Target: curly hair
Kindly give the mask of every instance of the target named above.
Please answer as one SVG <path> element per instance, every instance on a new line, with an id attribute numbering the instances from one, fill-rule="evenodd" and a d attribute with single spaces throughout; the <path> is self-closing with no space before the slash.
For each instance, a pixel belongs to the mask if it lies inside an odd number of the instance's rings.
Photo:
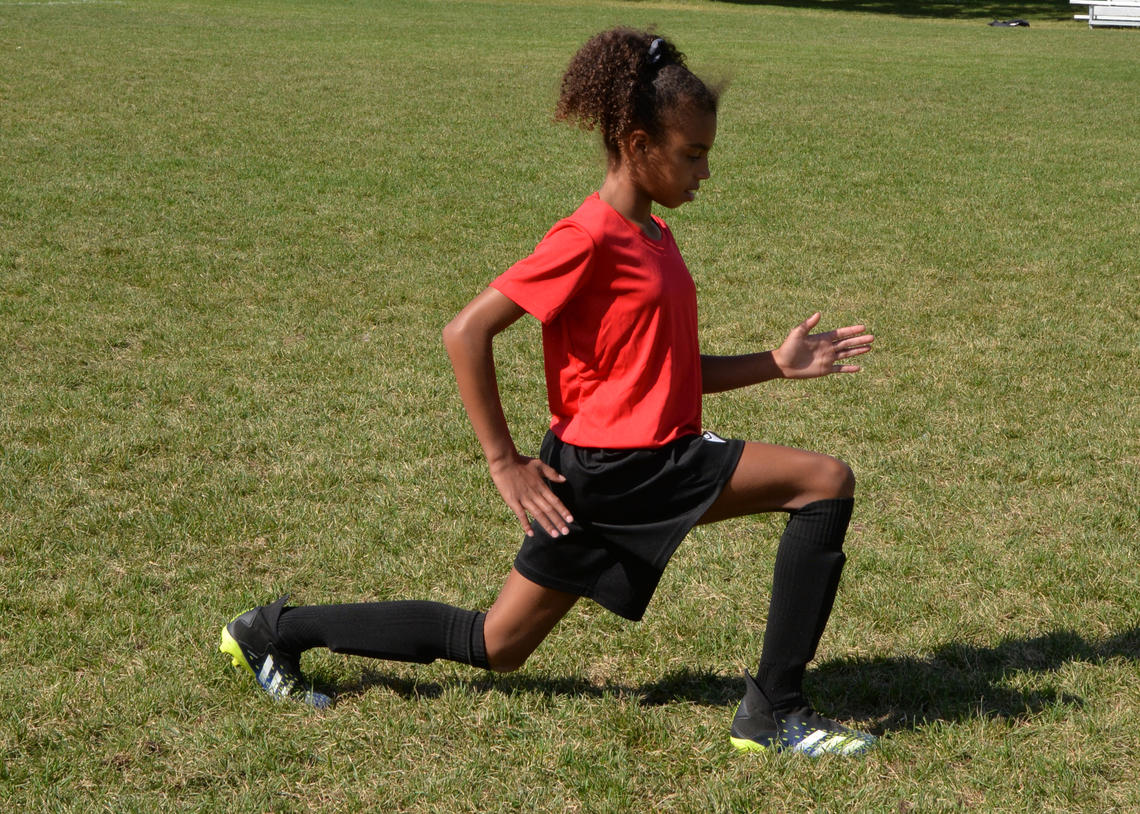
<path id="1" fill-rule="evenodd" d="M 624 136 L 636 129 L 644 129 L 653 139 L 662 136 L 667 116 L 682 110 L 716 113 L 720 91 L 710 87 L 687 68 L 684 54 L 668 41 L 649 32 L 619 27 L 595 35 L 580 48 L 571 61 L 562 78 L 561 93 L 555 111 L 555 120 L 576 122 L 586 130 L 599 130 L 608 153 L 615 158 L 620 156 L 619 143 Z"/>

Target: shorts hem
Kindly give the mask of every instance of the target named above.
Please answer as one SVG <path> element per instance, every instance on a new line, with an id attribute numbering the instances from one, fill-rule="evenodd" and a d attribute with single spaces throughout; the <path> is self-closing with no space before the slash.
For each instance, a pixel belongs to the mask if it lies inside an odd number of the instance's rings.
<path id="1" fill-rule="evenodd" d="M 610 602 L 608 598 L 595 595 L 595 585 L 585 590 L 582 586 L 555 578 L 534 570 L 516 560 L 514 567 L 517 572 L 525 578 L 542 587 L 567 593 L 595 602 L 606 610 L 622 618 L 632 622 L 640 622 L 644 616 L 645 608 L 639 610 L 632 607 Z"/>
<path id="2" fill-rule="evenodd" d="M 588 598 L 594 586 L 586 588 L 570 581 L 562 580 L 531 568 L 528 564 L 521 562 L 517 555 L 512 567 L 530 581 L 542 587 L 575 595 L 581 597 Z"/>

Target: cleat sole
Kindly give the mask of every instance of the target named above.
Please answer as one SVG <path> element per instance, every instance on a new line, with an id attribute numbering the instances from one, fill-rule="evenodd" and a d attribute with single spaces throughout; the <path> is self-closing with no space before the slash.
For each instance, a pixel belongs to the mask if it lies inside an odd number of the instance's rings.
<path id="1" fill-rule="evenodd" d="M 761 753 L 770 751 L 769 747 L 761 744 L 753 740 L 744 738 L 730 737 L 730 743 L 735 749 L 741 752 L 757 752 Z"/>

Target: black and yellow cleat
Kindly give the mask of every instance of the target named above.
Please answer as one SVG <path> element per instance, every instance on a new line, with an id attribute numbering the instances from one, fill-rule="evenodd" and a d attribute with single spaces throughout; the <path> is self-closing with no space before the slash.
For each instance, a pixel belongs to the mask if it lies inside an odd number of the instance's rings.
<path id="1" fill-rule="evenodd" d="M 318 709 L 330 707 L 334 701 L 330 696 L 314 691 L 299 669 L 298 656 L 281 651 L 277 644 L 275 623 L 288 596 L 284 596 L 269 605 L 256 607 L 238 616 L 222 628 L 219 650 L 230 656 L 234 667 L 246 670 L 252 674 L 260 687 L 275 698 L 296 700 Z"/>
<path id="2" fill-rule="evenodd" d="M 823 716 L 806 707 L 787 713 L 773 715 L 768 702 L 755 680 L 746 672 L 747 693 L 738 708 L 731 727 L 730 740 L 735 749 L 745 752 L 761 752 L 791 750 L 812 757 L 827 755 L 855 756 L 864 754 L 878 742 L 875 736 L 849 728 Z"/>

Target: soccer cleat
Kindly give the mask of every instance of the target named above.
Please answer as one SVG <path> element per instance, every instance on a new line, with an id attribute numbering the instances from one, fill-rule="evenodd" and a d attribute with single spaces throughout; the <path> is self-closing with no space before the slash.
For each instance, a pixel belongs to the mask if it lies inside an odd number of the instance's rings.
<path id="1" fill-rule="evenodd" d="M 730 741 L 737 750 L 745 752 L 760 752 L 790 750 L 814 757 L 830 754 L 835 755 L 854 756 L 863 754 L 873 747 L 877 740 L 873 735 L 853 730 L 825 717 L 806 707 L 787 713 L 774 716 L 766 698 L 753 678 L 746 671 L 745 676 L 748 687 L 735 715 L 731 728 Z"/>
<path id="2" fill-rule="evenodd" d="M 274 698 L 300 701 L 318 709 L 326 708 L 332 705 L 332 697 L 313 690 L 299 669 L 298 656 L 279 650 L 276 640 L 276 623 L 287 597 L 283 596 L 270 605 L 256 607 L 238 616 L 222 628 L 219 651 L 230 655 L 234 668 L 243 668 L 251 673 L 262 688 Z"/>
<path id="3" fill-rule="evenodd" d="M 861 755 L 873 747 L 876 741 L 875 736 L 848 728 L 809 709 L 805 709 L 779 717 L 775 729 L 759 732 L 745 736 L 737 734 L 735 726 L 730 741 L 736 749 L 743 752 L 755 752 L 778 751 L 788 749 L 813 757 L 829 754 L 848 756 Z"/>

